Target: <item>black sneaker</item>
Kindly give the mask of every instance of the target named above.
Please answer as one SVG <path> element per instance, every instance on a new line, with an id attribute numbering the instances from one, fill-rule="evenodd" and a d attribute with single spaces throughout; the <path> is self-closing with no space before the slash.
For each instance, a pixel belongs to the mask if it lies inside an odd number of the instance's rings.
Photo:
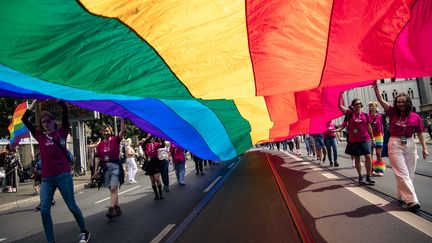
<path id="1" fill-rule="evenodd" d="M 79 237 L 80 241 L 79 239 L 79 243 L 86 243 L 88 242 L 90 238 L 90 233 L 88 232 L 84 232 L 86 233 L 81 233 Z"/>
<path id="2" fill-rule="evenodd" d="M 35 210 L 40 211 L 41 209 L 41 204 L 39 204 L 35 209 Z"/>
<path id="3" fill-rule="evenodd" d="M 333 166 L 333 162 L 330 162 L 330 166 L 332 167 Z"/>
<path id="4" fill-rule="evenodd" d="M 413 212 L 414 212 L 421 207 L 420 204 L 416 203 L 409 203 L 407 209 L 408 211 Z"/>
<path id="5" fill-rule="evenodd" d="M 115 212 L 115 216 L 119 216 L 122 215 L 122 212 L 119 206 L 117 205 L 115 205 L 114 212 Z"/>
<path id="6" fill-rule="evenodd" d="M 375 181 L 372 180 L 370 176 L 367 176 L 366 179 L 366 184 L 371 185 L 375 185 Z"/>
<path id="7" fill-rule="evenodd" d="M 359 176 L 358 183 L 361 184 L 365 184 L 365 182 L 362 176 Z"/>
<path id="8" fill-rule="evenodd" d="M 114 217 L 114 207 L 110 207 L 107 214 L 106 213 L 106 217 L 110 220 Z"/>

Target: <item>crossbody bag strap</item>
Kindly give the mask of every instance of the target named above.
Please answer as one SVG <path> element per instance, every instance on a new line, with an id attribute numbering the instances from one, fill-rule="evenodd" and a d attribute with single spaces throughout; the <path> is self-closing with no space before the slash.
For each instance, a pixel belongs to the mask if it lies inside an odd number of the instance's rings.
<path id="1" fill-rule="evenodd" d="M 69 157 L 67 153 L 66 148 L 61 145 L 59 141 L 58 141 L 53 138 L 52 140 L 54 144 L 55 144 L 60 148 L 67 160 L 71 163 L 72 163 L 72 162 Z"/>

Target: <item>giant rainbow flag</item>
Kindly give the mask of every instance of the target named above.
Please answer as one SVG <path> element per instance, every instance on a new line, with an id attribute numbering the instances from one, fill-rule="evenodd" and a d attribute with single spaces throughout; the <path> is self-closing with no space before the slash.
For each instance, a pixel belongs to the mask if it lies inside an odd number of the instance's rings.
<path id="1" fill-rule="evenodd" d="M 16 147 L 21 139 L 29 136 L 29 130 L 26 128 L 21 119 L 25 112 L 27 108 L 27 102 L 23 102 L 16 107 L 13 115 L 12 120 L 8 128 L 8 129 L 10 133 L 10 143 L 12 147 L 12 149 Z"/>
<path id="2" fill-rule="evenodd" d="M 0 0 L 0 96 L 43 99 L 52 97 L 62 99 L 79 106 L 109 114 L 127 118 L 146 131 L 169 140 L 201 157 L 214 160 L 226 160 L 243 153 L 257 142 L 277 140 L 303 133 L 323 132 L 327 121 L 342 115 L 337 106 L 338 95 L 346 89 L 370 84 L 370 80 L 394 77 L 432 76 L 432 0 L 324 0 L 320 1 L 298 0 L 104 0 L 22 0 L 18 1 Z"/>

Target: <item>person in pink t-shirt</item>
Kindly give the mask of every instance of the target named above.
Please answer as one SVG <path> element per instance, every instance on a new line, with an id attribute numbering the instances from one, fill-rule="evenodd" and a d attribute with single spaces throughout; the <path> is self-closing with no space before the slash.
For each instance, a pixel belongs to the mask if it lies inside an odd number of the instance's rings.
<path id="1" fill-rule="evenodd" d="M 171 144 L 170 149 L 175 170 L 178 183 L 181 185 L 185 185 L 185 174 L 186 170 L 185 163 L 186 159 L 185 158 L 185 151 L 180 147 L 174 144 Z"/>
<path id="2" fill-rule="evenodd" d="M 58 188 L 66 204 L 73 215 L 81 230 L 80 238 L 80 242 L 86 242 L 90 239 L 90 234 L 85 227 L 85 222 L 82 213 L 75 200 L 70 162 L 67 156 L 66 143 L 69 127 L 68 112 L 68 108 L 64 101 L 57 101 L 62 109 L 62 124 L 58 128 L 54 115 L 48 112 L 42 112 L 39 116 L 39 122 L 40 128 L 36 129 L 29 120 L 31 114 L 37 101 L 34 99 L 22 117 L 22 121 L 29 130 L 33 136 L 38 141 L 42 165 L 42 170 L 41 174 L 42 182 L 40 187 L 41 215 L 46 237 L 48 242 L 54 242 L 53 224 L 50 211 L 55 191 Z"/>
<path id="3" fill-rule="evenodd" d="M 354 156 L 355 164 L 356 169 L 359 177 L 359 183 L 362 184 L 374 185 L 375 183 L 371 178 L 372 169 L 371 154 L 371 139 L 374 143 L 373 133 L 369 119 L 368 115 L 360 110 L 363 106 L 359 99 L 352 99 L 351 105 L 354 109 L 353 111 L 346 108 L 342 105 L 342 93 L 339 98 L 339 107 L 345 115 L 345 120 L 347 121 L 348 135 L 348 143 L 345 152 L 347 154 Z M 362 176 L 361 169 L 360 156 L 365 156 L 366 177 L 366 181 L 364 181 Z"/>
<path id="4" fill-rule="evenodd" d="M 162 164 L 158 156 L 158 149 L 164 146 L 157 139 L 149 133 L 146 138 L 142 145 L 146 158 L 145 174 L 148 175 L 151 181 L 152 188 L 155 194 L 154 200 L 164 199 L 162 188 L 161 175 L 162 169 Z"/>
<path id="5" fill-rule="evenodd" d="M 401 93 L 397 95 L 392 106 L 385 101 L 383 99 L 378 88 L 377 81 L 373 85 L 376 96 L 379 102 L 386 112 L 389 118 L 389 122 L 390 138 L 388 144 L 388 156 L 396 178 L 397 186 L 397 198 L 406 202 L 408 210 L 413 211 L 421 207 L 420 206 L 414 187 L 413 182 L 417 159 L 417 149 L 416 144 L 413 139 L 413 134 L 416 132 L 422 148 L 423 159 L 425 159 L 429 156 L 423 135 L 424 130 L 423 122 L 420 116 L 414 112 L 412 112 L 412 99 L 405 93 Z"/>
<path id="6" fill-rule="evenodd" d="M 96 169 L 93 176 L 97 178 L 99 171 L 99 164 L 103 172 L 103 179 L 104 177 L 103 185 L 109 189 L 110 193 L 110 206 L 106 215 L 107 219 L 112 219 L 113 217 L 120 216 L 122 212 L 119 206 L 119 198 L 118 193 L 119 187 L 123 184 L 124 180 L 124 170 L 122 164 L 120 160 L 120 143 L 123 138 L 125 130 L 125 125 L 123 117 L 120 121 L 120 133 L 116 136 L 113 135 L 113 129 L 109 126 L 105 127 L 102 131 L 103 138 L 97 146 L 96 148 L 97 154 L 95 160 L 95 167 Z"/>
<path id="7" fill-rule="evenodd" d="M 381 156 L 384 138 L 384 129 L 383 125 L 384 123 L 383 116 L 378 111 L 378 102 L 373 101 L 368 103 L 369 109 L 369 119 L 371 122 L 371 126 L 373 131 L 373 135 L 375 140 L 375 146 L 371 148 L 372 153 L 371 156 L 373 161 L 374 149 L 376 156 L 376 161 L 372 162 L 373 174 L 377 176 L 383 176 L 385 168 L 385 163 Z"/>

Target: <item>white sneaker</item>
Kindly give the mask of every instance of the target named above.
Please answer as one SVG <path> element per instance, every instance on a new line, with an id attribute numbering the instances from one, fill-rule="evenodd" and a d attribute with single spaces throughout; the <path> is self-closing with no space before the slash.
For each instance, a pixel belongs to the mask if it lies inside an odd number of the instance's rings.
<path id="1" fill-rule="evenodd" d="M 17 192 L 16 188 L 14 188 L 13 187 L 12 192 Z"/>

